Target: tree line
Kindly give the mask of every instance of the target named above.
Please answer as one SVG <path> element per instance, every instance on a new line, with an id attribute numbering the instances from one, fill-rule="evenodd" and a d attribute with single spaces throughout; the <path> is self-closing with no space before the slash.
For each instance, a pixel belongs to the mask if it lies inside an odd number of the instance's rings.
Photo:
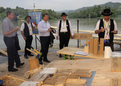
<path id="1" fill-rule="evenodd" d="M 107 7 L 101 7 L 99 4 L 98 6 L 94 6 L 94 7 L 86 10 L 82 10 L 77 12 L 70 13 L 68 14 L 70 18 L 93 18 L 102 17 L 101 13 L 102 13 L 105 8 L 109 8 Z M 111 10 L 113 13 L 112 17 L 117 17 L 118 15 L 118 11 L 116 9 L 112 8 L 111 9 Z"/>

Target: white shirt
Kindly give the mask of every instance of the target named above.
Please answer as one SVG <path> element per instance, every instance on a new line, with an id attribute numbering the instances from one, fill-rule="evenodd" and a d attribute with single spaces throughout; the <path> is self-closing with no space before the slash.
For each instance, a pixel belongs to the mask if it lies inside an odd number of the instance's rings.
<path id="1" fill-rule="evenodd" d="M 31 27 L 31 23 L 27 23 L 26 21 L 26 23 L 29 29 L 29 34 L 32 35 L 33 35 L 32 28 L 32 26 L 35 27 L 34 23 L 33 25 L 33 22 Z M 21 26 L 21 31 L 24 31 L 25 25 L 23 22 Z"/>
<path id="2" fill-rule="evenodd" d="M 39 36 L 50 36 L 50 32 L 48 30 L 51 26 L 49 22 L 47 21 L 46 23 L 43 19 L 41 22 L 39 22 L 38 26 Z"/>
<path id="3" fill-rule="evenodd" d="M 61 28 L 60 32 L 67 32 L 68 30 L 67 29 L 66 20 L 65 23 L 62 19 Z M 72 36 L 74 35 L 71 24 L 70 20 L 69 22 L 70 32 Z M 56 33 L 56 36 L 59 36 L 59 28 L 60 22 L 59 20 L 58 25 Z"/>
<path id="4" fill-rule="evenodd" d="M 106 27 L 108 27 L 107 30 L 105 30 L 105 36 L 104 36 L 104 39 L 110 39 L 109 32 L 110 32 L 110 21 L 107 22 L 103 19 L 104 23 L 105 23 L 104 27 L 106 29 Z M 100 20 L 98 21 L 95 30 L 99 30 Z M 116 30 L 117 31 L 117 24 L 116 21 L 114 20 L 114 30 Z M 105 27 L 105 26 L 107 26 Z M 108 26 L 109 26 L 109 27 Z"/>

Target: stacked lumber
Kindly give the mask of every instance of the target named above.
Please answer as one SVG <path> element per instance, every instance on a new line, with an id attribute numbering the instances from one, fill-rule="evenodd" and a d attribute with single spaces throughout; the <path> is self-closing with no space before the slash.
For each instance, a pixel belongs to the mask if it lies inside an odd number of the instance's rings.
<path id="1" fill-rule="evenodd" d="M 14 75 L 15 76 L 12 76 L 8 74 L 7 74 L 2 77 L 0 79 L 3 80 L 3 86 L 18 86 L 24 82 L 25 80 L 26 82 L 26 80 Z"/>
<path id="2" fill-rule="evenodd" d="M 44 65 L 40 65 L 40 66 L 32 70 L 27 71 L 24 75 L 25 78 L 29 79 L 30 78 L 35 74 L 41 71 L 44 67 Z"/>

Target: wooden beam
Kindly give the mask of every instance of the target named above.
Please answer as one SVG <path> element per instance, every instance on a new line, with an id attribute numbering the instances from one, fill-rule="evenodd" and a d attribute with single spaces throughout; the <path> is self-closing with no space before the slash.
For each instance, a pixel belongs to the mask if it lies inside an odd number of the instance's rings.
<path id="1" fill-rule="evenodd" d="M 74 37 L 75 35 L 74 39 L 78 39 L 81 40 L 79 39 L 84 40 L 89 40 L 92 36 L 92 34 L 88 33 L 74 33 Z"/>
<path id="2" fill-rule="evenodd" d="M 67 79 L 66 82 L 66 84 L 79 84 L 83 85 L 86 84 L 87 80 L 86 82 L 86 79 Z"/>
<path id="3" fill-rule="evenodd" d="M 6 56 L 8 56 L 7 52 L 3 50 L 0 50 L 0 53 Z"/>
<path id="4" fill-rule="evenodd" d="M 117 57 L 111 59 L 111 71 L 114 72 L 121 72 L 121 58 L 120 57 L 116 58 Z"/>
<path id="5" fill-rule="evenodd" d="M 115 78 L 114 78 L 110 80 L 110 86 L 121 86 L 121 79 Z"/>
<path id="6" fill-rule="evenodd" d="M 92 54 L 94 51 L 94 38 L 90 38 L 90 53 Z"/>
<path id="7" fill-rule="evenodd" d="M 55 86 L 64 86 L 65 83 L 67 79 L 67 76 L 59 76 L 56 83 L 55 82 Z"/>

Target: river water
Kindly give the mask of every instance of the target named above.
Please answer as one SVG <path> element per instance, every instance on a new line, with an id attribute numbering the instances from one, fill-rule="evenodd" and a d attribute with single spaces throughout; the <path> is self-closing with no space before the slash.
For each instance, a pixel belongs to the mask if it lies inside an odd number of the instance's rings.
<path id="1" fill-rule="evenodd" d="M 96 24 L 99 19 L 97 18 L 89 19 L 85 18 L 81 18 L 80 20 L 79 18 L 79 29 L 82 30 L 89 30 L 94 31 Z M 2 21 L 0 21 L 0 50 L 2 48 L 6 48 L 6 47 L 3 41 L 3 37 L 2 33 L 1 24 Z M 120 34 L 121 32 L 121 16 L 115 18 L 112 18 L 116 20 L 118 27 L 118 34 Z M 20 31 L 18 31 L 18 35 L 21 48 L 23 49 L 25 44 L 25 43 L 20 33 Z M 77 19 L 68 19 L 72 22 L 71 23 L 73 29 L 77 29 Z M 72 39 L 71 41 L 70 39 L 70 45 L 69 43 L 70 48 L 72 45 L 73 47 L 77 46 L 77 40 Z M 57 26 L 59 19 L 57 20 L 49 20 L 49 23 L 50 21 L 51 26 Z M 14 22 L 14 23 L 15 26 L 19 26 L 20 29 L 21 24 L 25 21 L 21 20 L 18 20 L 20 21 Z M 59 43 L 58 40 L 55 40 L 54 47 L 52 48 L 56 48 L 56 49 L 60 47 L 58 47 Z M 35 41 L 33 38 L 33 41 L 32 46 L 35 47 Z M 84 46 L 85 42 L 86 41 L 82 41 L 82 46 Z M 38 41 L 38 46 L 39 48 L 40 44 Z M 119 48 L 119 45 L 116 45 L 117 48 Z"/>

